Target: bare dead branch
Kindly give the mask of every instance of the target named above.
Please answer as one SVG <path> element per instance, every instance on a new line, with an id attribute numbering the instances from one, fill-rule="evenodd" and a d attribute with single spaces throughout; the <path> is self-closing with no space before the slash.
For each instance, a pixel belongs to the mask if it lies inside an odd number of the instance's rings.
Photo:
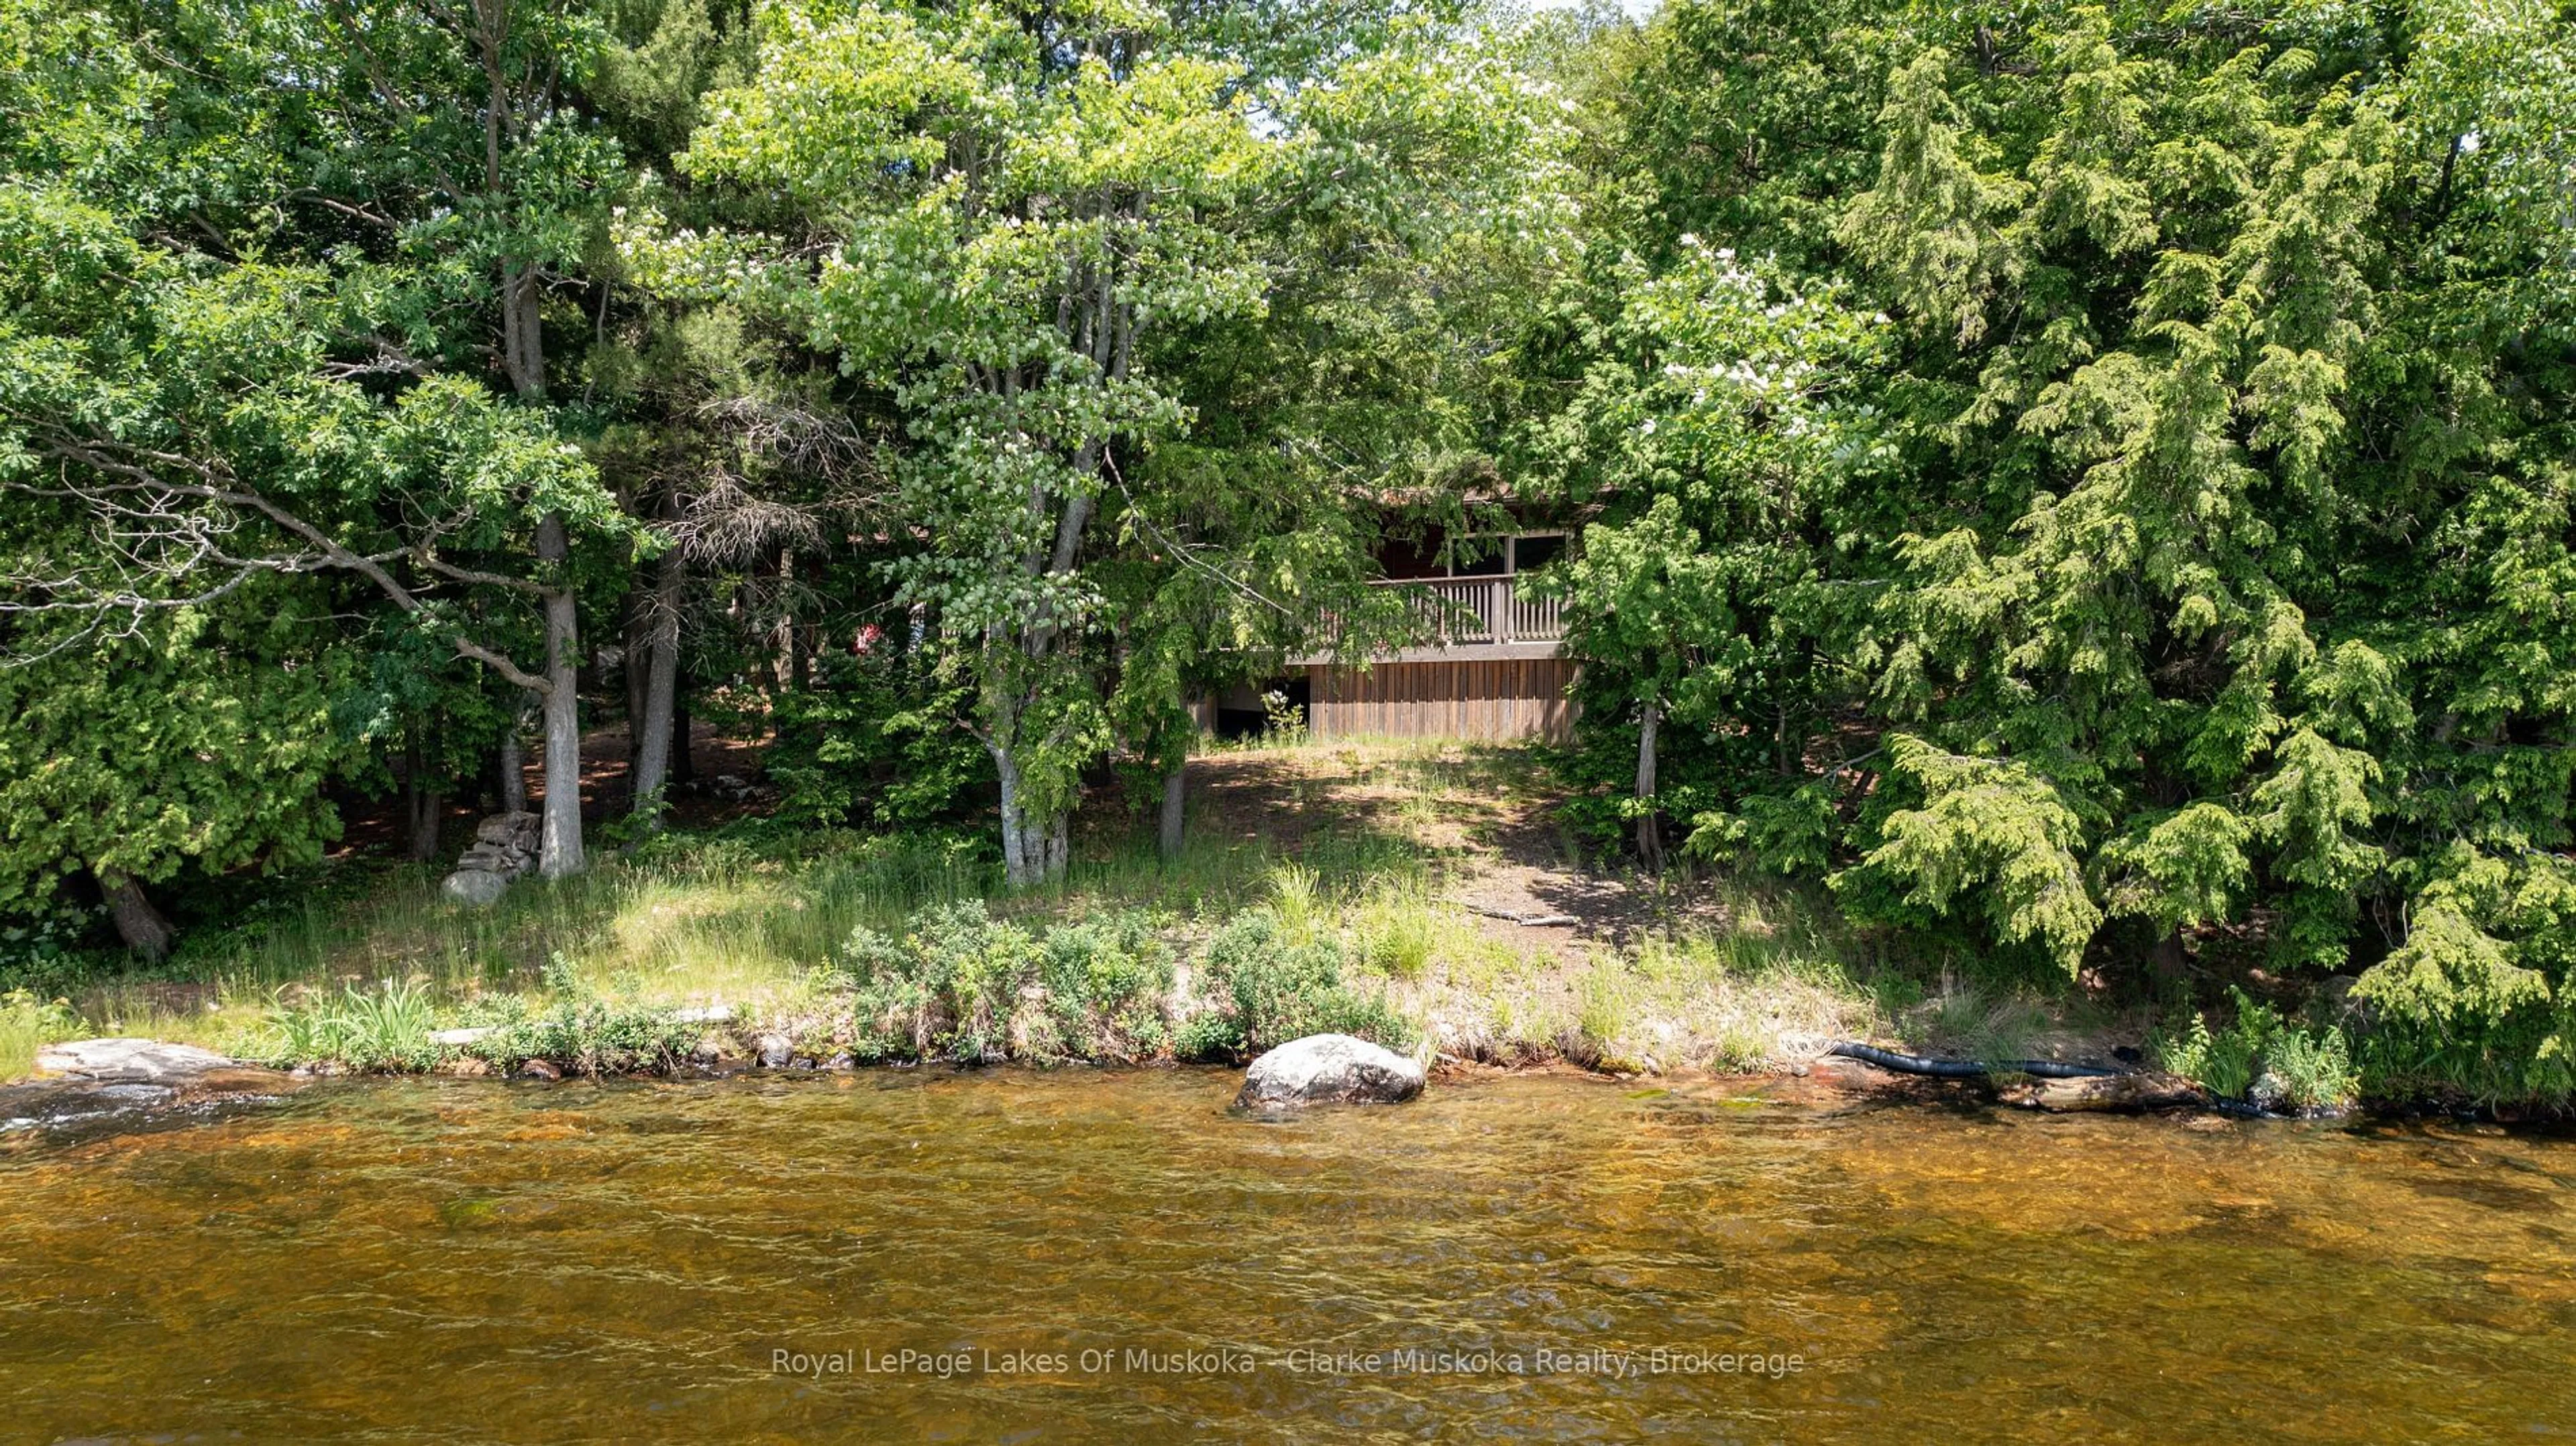
<path id="1" fill-rule="evenodd" d="M 151 612 L 209 604 L 236 591 L 254 577 L 334 570 L 357 573 L 406 613 L 426 607 L 421 595 L 394 575 L 388 564 L 426 551 L 424 546 L 366 554 L 349 547 L 302 516 L 235 478 L 229 467 L 130 443 L 80 436 L 40 421 L 29 438 L 64 466 L 57 477 L 41 483 L 21 478 L 0 480 L 0 490 L 71 503 L 90 514 L 104 551 L 119 564 L 112 573 L 74 567 L 59 575 L 0 576 L 0 587 L 20 597 L 0 597 L 0 613 L 86 613 L 93 622 L 38 655 L 8 660 L 18 666 L 53 654 L 125 617 L 110 636 L 132 636 Z M 553 685 L 458 631 L 450 640 L 460 656 L 483 662 L 516 685 L 545 695 Z M 225 544 L 240 532 L 245 513 L 258 515 L 302 545 L 290 550 L 259 554 Z M 464 581 L 543 593 L 534 583 L 435 564 L 432 569 Z M 158 580 L 172 586 L 151 588 L 142 580 Z"/>

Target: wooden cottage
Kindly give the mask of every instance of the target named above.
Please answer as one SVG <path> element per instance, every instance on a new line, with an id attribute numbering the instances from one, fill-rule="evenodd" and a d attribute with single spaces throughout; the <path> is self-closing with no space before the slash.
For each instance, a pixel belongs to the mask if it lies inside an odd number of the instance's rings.
<path id="1" fill-rule="evenodd" d="M 1561 742 L 1570 735 L 1575 713 L 1568 691 L 1576 666 L 1563 655 L 1561 603 L 1532 595 L 1525 578 L 1564 551 L 1566 533 L 1537 529 L 1467 539 L 1458 547 L 1436 538 L 1418 548 L 1393 548 L 1379 556 L 1386 577 L 1376 586 L 1401 590 L 1417 622 L 1414 641 L 1352 667 L 1323 654 L 1290 659 L 1290 675 L 1263 688 L 1239 688 L 1217 701 L 1220 727 L 1258 728 L 1268 715 L 1261 695 L 1271 693 L 1302 712 L 1311 737 L 1328 738 L 1366 735 L 1501 740 L 1541 737 Z"/>

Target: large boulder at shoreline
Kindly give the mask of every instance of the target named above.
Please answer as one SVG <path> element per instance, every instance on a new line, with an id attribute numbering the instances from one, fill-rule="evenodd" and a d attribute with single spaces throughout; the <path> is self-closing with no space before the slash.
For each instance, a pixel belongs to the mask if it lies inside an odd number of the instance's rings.
<path id="1" fill-rule="evenodd" d="M 65 1042 L 43 1046 L 36 1056 L 37 1071 L 99 1083 L 172 1085 L 192 1083 L 216 1071 L 236 1071 L 244 1067 L 229 1057 L 200 1047 L 138 1038 L 114 1037 Z"/>
<path id="2" fill-rule="evenodd" d="M 1417 1061 L 1355 1037 L 1337 1034 L 1307 1036 L 1278 1046 L 1253 1061 L 1235 1103 L 1238 1108 L 1272 1107 L 1318 1103 L 1396 1103 L 1416 1097 L 1425 1085 L 1425 1071 Z"/>

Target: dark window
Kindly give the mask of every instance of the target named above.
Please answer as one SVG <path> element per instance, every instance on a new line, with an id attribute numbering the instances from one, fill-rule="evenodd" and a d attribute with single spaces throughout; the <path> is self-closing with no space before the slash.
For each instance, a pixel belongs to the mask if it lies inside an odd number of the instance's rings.
<path id="1" fill-rule="evenodd" d="M 1378 555 L 1382 576 L 1393 579 L 1442 576 L 1440 556 L 1441 544 L 1438 529 L 1433 529 L 1429 536 L 1419 540 L 1389 539 L 1381 545 Z"/>
<path id="2" fill-rule="evenodd" d="M 1516 570 L 1523 573 L 1536 571 L 1561 555 L 1567 538 L 1560 534 L 1521 536 L 1515 542 Z"/>

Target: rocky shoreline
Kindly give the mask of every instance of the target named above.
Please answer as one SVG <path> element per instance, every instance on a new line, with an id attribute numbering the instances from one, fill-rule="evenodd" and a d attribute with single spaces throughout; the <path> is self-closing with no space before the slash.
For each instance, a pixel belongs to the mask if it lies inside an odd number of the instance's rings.
<path id="1" fill-rule="evenodd" d="M 39 1054 L 36 1078 L 0 1087 L 0 1135 L 27 1129 L 109 1132 L 218 1107 L 279 1099 L 318 1079 L 344 1073 L 326 1065 L 280 1070 L 243 1062 L 194 1046 L 127 1037 L 50 1044 Z M 1828 1053 L 1772 1071 L 1738 1076 L 1689 1071 L 1655 1077 L 1666 1083 L 1716 1079 L 1767 1081 L 1788 1101 L 1813 1104 L 1933 1102 L 1971 1091 L 2000 1106 L 2045 1112 L 2298 1118 L 2214 1098 L 2187 1079 L 2147 1070 L 2058 1079 L 2006 1076 L 1991 1080 L 1934 1079 Z M 1433 1083 L 1460 1085 L 1505 1075 L 1562 1072 L 1592 1080 L 1637 1081 L 1647 1077 L 1560 1063 L 1493 1065 L 1436 1054 L 1428 1063 L 1349 1036 L 1323 1035 L 1289 1041 L 1250 1060 L 1234 1106 L 1245 1113 L 1279 1113 L 1318 1104 L 1397 1104 L 1417 1098 Z M 663 1070 L 630 1072 L 615 1077 L 720 1079 L 748 1075 L 801 1076 L 880 1068 L 921 1068 L 918 1064 L 861 1065 L 844 1056 L 822 1059 L 799 1055 L 783 1034 L 733 1035 L 730 1013 L 710 1009 L 704 1056 Z M 577 1073 L 553 1061 L 531 1058 L 508 1076 L 535 1083 L 559 1083 Z M 486 1060 L 458 1054 L 433 1072 L 446 1077 L 502 1077 Z M 470 1045 L 466 1031 L 443 1031 L 441 1045 Z"/>

